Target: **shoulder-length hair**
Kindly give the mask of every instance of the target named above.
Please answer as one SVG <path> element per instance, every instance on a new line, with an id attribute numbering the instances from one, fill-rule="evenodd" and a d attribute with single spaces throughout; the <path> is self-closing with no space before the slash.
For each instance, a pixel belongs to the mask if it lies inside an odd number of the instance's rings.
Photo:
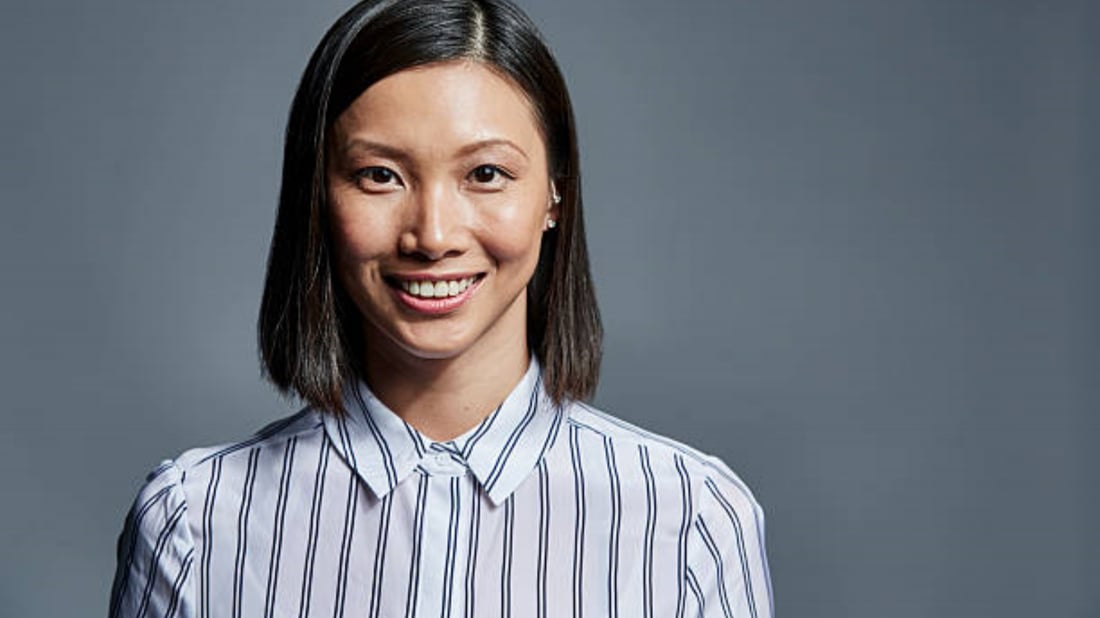
<path id="1" fill-rule="evenodd" d="M 591 277 L 583 223 L 578 147 L 570 98 L 558 65 L 531 20 L 508 0 L 364 0 L 349 10 L 329 29 L 313 53 L 293 99 L 286 131 L 281 189 L 258 324 L 259 346 L 264 375 L 285 395 L 294 393 L 320 411 L 344 415 L 344 389 L 363 375 L 364 341 L 360 314 L 336 276 L 333 242 L 329 232 L 326 175 L 327 140 L 332 123 L 367 87 L 389 75 L 419 65 L 463 59 L 484 63 L 519 87 L 532 106 L 547 148 L 548 172 L 562 198 L 557 227 L 542 235 L 539 260 L 527 290 L 527 340 L 541 365 L 546 390 L 555 401 L 588 399 L 596 388 L 602 351 L 602 329 Z"/>

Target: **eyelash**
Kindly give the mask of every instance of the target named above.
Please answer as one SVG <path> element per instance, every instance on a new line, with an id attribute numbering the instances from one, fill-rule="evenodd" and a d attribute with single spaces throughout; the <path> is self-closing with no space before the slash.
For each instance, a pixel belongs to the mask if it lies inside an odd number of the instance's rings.
<path id="1" fill-rule="evenodd" d="M 382 166 L 368 166 L 357 170 L 353 174 L 353 179 L 357 182 L 361 182 L 365 181 L 375 183 L 382 185 L 389 185 L 392 180 L 400 181 L 400 177 L 397 173 L 390 169 Z M 483 182 L 475 182 L 475 184 L 484 185 L 492 184 L 500 180 L 498 176 L 508 180 L 515 180 L 515 176 L 498 165 L 490 164 L 481 164 L 472 169 L 467 175 L 467 179 L 471 179 L 480 172 L 488 171 L 494 175 L 493 179 Z M 386 174 L 390 177 L 387 181 L 379 181 L 373 178 L 372 175 L 380 172 Z"/>
<path id="2" fill-rule="evenodd" d="M 468 175 L 468 177 L 473 177 L 480 171 L 486 170 L 491 171 L 494 175 L 498 175 L 510 180 L 514 180 L 515 176 L 509 173 L 499 166 L 490 164 L 483 164 L 474 168 Z M 485 183 L 477 183 L 480 184 L 487 184 L 493 182 L 493 179 Z"/>
<path id="3" fill-rule="evenodd" d="M 375 179 L 371 178 L 372 173 L 383 172 L 389 175 L 391 180 L 399 178 L 396 173 L 389 169 L 381 166 L 368 166 L 355 171 L 353 175 L 354 180 L 358 182 L 366 181 L 371 182 L 377 182 Z M 378 182 L 378 184 L 390 184 L 387 182 Z"/>

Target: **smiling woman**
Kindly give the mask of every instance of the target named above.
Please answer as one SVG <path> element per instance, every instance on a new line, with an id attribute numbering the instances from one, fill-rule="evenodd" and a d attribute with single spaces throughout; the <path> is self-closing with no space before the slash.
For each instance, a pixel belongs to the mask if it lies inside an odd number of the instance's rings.
<path id="1" fill-rule="evenodd" d="M 398 72 L 372 85 L 337 118 L 331 136 L 328 189 L 332 234 L 342 286 L 363 316 L 367 380 L 384 401 L 403 400 L 409 414 L 419 414 L 434 439 L 448 440 L 483 418 L 485 404 L 433 421 L 436 402 L 414 403 L 425 382 L 420 369 L 426 359 L 464 358 L 463 373 L 440 395 L 449 401 L 459 388 L 472 384 L 487 365 L 507 374 L 500 384 L 508 390 L 489 394 L 489 408 L 518 382 L 527 365 L 527 347 L 513 342 L 526 340 L 526 287 L 537 265 L 542 236 L 557 213 L 543 139 L 523 92 L 481 63 L 461 59 Z M 396 385 L 390 374 L 408 378 Z M 441 419 L 444 431 L 434 431 Z"/>
<path id="2" fill-rule="evenodd" d="M 267 376 L 282 391 L 299 397 L 308 405 L 243 441 L 189 450 L 155 468 L 139 492 L 120 537 L 111 616 L 363 615 L 368 616 L 771 616 L 772 604 L 761 509 L 746 485 L 720 460 L 586 405 L 597 383 L 602 333 L 587 258 L 573 115 L 566 87 L 552 56 L 528 18 L 507 0 L 370 0 L 352 7 L 326 34 L 308 65 L 289 113 L 281 194 L 259 323 L 260 347 Z"/>

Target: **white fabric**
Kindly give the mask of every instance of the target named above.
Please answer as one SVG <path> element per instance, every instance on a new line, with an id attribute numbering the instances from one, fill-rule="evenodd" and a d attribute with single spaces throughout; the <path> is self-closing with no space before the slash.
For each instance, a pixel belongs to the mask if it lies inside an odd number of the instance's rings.
<path id="1" fill-rule="evenodd" d="M 539 364 L 532 359 L 528 372 L 498 409 L 471 431 L 446 443 L 433 443 L 389 410 L 361 383 L 344 420 L 307 408 L 235 444 L 189 450 L 155 468 L 139 492 L 120 536 L 110 617 L 236 617 L 240 616 L 469 617 L 772 617 L 772 595 L 765 552 L 763 512 L 746 486 L 721 460 L 626 423 L 580 402 L 555 407 L 542 388 Z"/>

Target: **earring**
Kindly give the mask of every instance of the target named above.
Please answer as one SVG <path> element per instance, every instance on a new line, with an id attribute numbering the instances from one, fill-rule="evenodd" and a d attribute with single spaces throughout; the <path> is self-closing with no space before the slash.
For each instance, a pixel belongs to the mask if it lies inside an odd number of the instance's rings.
<path id="1" fill-rule="evenodd" d="M 552 195 L 551 199 L 552 205 L 548 208 L 552 209 L 554 205 L 559 205 L 563 199 L 558 192 L 555 184 L 551 182 Z M 555 228 L 557 223 L 555 219 L 549 215 L 547 215 L 546 229 L 550 230 Z"/>

